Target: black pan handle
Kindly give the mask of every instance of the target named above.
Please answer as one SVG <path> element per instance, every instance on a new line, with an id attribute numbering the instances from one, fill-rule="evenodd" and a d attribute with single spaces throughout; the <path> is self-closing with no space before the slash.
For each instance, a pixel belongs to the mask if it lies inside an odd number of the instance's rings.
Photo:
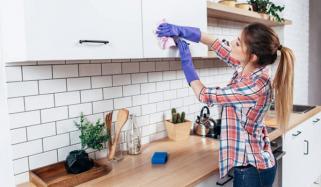
<path id="1" fill-rule="evenodd" d="M 105 40 L 79 40 L 80 45 L 81 44 L 86 43 L 101 43 L 105 44 L 105 45 L 109 43 L 109 41 Z"/>

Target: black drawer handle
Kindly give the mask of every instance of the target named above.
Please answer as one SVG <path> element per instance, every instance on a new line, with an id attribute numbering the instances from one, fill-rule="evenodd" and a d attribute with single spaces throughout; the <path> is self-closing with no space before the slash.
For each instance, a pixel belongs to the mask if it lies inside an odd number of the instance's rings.
<path id="1" fill-rule="evenodd" d="M 292 134 L 292 136 L 297 136 L 301 134 L 302 132 L 301 131 L 297 131 L 297 133 L 296 134 Z"/>
<path id="2" fill-rule="evenodd" d="M 102 40 L 79 40 L 79 42 L 80 44 L 85 43 L 99 43 L 108 44 L 109 42 L 110 41 Z"/>
<path id="3" fill-rule="evenodd" d="M 309 153 L 309 141 L 308 140 L 304 140 L 304 142 L 306 142 L 307 146 L 306 153 L 305 151 L 304 155 L 308 155 Z"/>
<path id="4" fill-rule="evenodd" d="M 315 123 L 320 121 L 320 118 L 318 118 L 314 120 L 311 122 Z"/>

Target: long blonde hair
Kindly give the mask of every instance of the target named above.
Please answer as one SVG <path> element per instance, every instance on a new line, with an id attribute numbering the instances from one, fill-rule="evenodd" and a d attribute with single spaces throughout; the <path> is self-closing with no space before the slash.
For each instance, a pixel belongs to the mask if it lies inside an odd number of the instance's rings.
<path id="1" fill-rule="evenodd" d="M 294 56 L 292 50 L 288 48 L 281 45 L 278 37 L 274 30 L 267 26 L 263 24 L 259 23 L 253 23 L 248 25 L 244 28 L 242 33 L 244 41 L 247 47 L 247 55 L 255 54 L 258 58 L 257 63 L 260 66 L 264 66 L 275 63 L 277 58 L 277 52 L 280 51 L 281 55 L 280 59 L 275 75 L 272 85 L 274 93 L 275 99 L 275 106 L 277 117 L 277 122 L 282 125 L 283 130 L 288 126 L 290 114 L 291 114 L 293 105 L 293 92 L 294 70 Z"/>

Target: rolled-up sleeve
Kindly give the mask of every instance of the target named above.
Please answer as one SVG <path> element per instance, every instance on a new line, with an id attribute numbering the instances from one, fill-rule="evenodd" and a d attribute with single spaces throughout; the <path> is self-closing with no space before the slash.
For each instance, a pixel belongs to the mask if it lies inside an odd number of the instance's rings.
<path id="1" fill-rule="evenodd" d="M 223 88 L 217 87 L 204 87 L 200 92 L 199 97 L 199 101 L 208 105 L 208 106 L 212 106 L 216 104 L 221 105 L 233 105 L 243 107 L 251 107 L 255 105 L 257 101 L 258 98 L 262 92 L 264 85 L 253 81 L 251 80 L 247 80 L 245 81 L 239 82 L 228 86 Z"/>
<path id="2" fill-rule="evenodd" d="M 230 56 L 231 52 L 231 49 L 227 46 L 223 44 L 224 43 L 219 40 L 220 39 L 216 39 L 210 48 L 216 53 L 219 59 L 220 59 L 228 65 L 233 67 L 236 68 L 240 65 L 240 62 L 234 58 Z"/>

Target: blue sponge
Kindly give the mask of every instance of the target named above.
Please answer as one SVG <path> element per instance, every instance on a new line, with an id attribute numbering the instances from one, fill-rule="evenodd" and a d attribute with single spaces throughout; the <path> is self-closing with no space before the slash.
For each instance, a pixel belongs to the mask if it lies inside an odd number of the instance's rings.
<path id="1" fill-rule="evenodd" d="M 165 164 L 167 162 L 168 158 L 168 153 L 166 152 L 154 152 L 154 153 L 151 159 L 152 164 Z"/>

